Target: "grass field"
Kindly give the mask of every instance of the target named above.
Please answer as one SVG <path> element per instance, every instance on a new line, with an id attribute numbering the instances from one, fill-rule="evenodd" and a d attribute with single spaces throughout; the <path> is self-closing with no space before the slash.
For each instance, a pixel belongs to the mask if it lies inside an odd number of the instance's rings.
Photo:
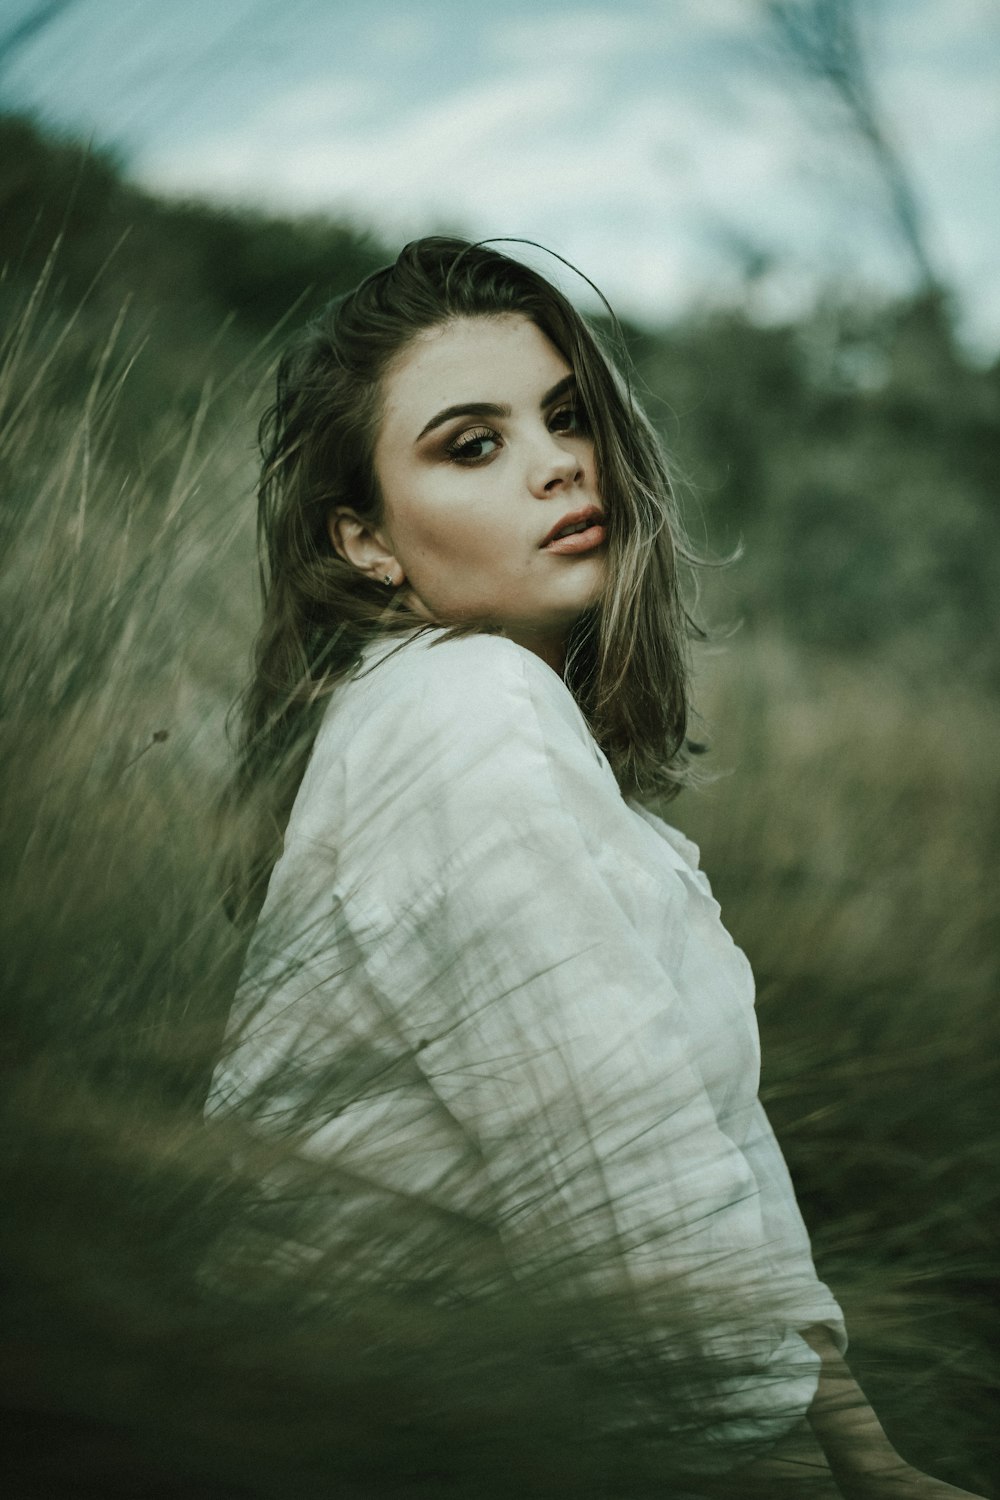
<path id="1" fill-rule="evenodd" d="M 224 715 L 243 675 L 256 604 L 251 515 L 253 377 L 246 372 L 206 401 L 213 414 L 163 412 L 148 471 L 125 469 L 109 443 L 132 351 L 110 342 L 87 390 L 58 405 L 47 398 L 60 343 L 40 303 L 14 326 L 0 355 L 0 475 L 4 488 L 3 831 L 5 1213 L 1 1232 L 10 1273 L 4 1400 L 19 1414 L 11 1455 L 20 1496 L 662 1494 L 638 1461 L 628 1491 L 608 1487 L 621 1451 L 578 1444 L 587 1404 L 570 1376 L 540 1375 L 539 1348 L 556 1334 L 512 1301 L 465 1318 L 392 1302 L 350 1300 L 351 1316 L 313 1321 L 275 1296 L 262 1311 L 223 1314 L 198 1292 L 192 1272 L 199 1248 L 230 1210 L 220 1147 L 201 1127 L 198 1108 L 241 956 L 217 897 L 220 830 L 211 814 L 225 773 Z M 820 1266 L 847 1306 L 858 1371 L 907 1457 L 975 1488 L 997 1478 L 988 1387 L 996 1381 L 996 1162 L 998 1158 L 995 855 L 1000 829 L 995 761 L 1000 707 L 965 685 L 808 651 L 779 632 L 738 635 L 699 661 L 700 702 L 712 732 L 715 781 L 674 805 L 669 816 L 698 840 L 729 925 L 757 971 L 767 1101 L 799 1185 Z"/>

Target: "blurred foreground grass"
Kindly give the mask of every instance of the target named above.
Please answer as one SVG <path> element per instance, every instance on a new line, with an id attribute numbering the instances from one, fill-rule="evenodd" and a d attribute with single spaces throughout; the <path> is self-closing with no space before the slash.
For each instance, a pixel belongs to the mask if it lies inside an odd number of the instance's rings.
<path id="1" fill-rule="evenodd" d="M 405 1299 L 330 1265 L 323 1315 L 292 1286 L 240 1307 L 211 1296 L 194 1269 L 244 1190 L 228 1169 L 227 1145 L 203 1128 L 199 1107 L 240 961 L 240 943 L 222 916 L 216 880 L 222 830 L 212 812 L 225 770 L 222 719 L 244 669 L 253 616 L 249 413 L 261 405 L 252 362 L 206 405 L 160 413 L 155 462 L 130 464 L 112 439 L 135 351 L 110 334 L 86 386 L 56 402 L 60 340 L 41 296 L 10 323 L 0 355 L 0 470 L 4 491 L 1 595 L 7 619 L 2 670 L 4 1045 L 4 1402 L 14 1417 L 6 1452 L 16 1496 L 663 1495 L 656 1441 L 624 1443 L 604 1417 L 622 1396 L 611 1376 L 588 1373 L 566 1355 L 590 1309 L 503 1294 L 479 1307 Z M 701 662 L 702 701 L 726 775 L 669 813 L 699 841 L 729 925 L 758 972 L 767 1102 L 795 1173 L 821 1271 L 845 1301 L 859 1373 L 906 1456 L 977 1489 L 988 1487 L 997 1457 L 989 1393 L 996 1379 L 996 1084 L 995 852 L 1000 826 L 995 767 L 1000 706 L 963 682 L 921 682 L 874 657 L 860 665 L 796 645 L 776 631 L 747 636 Z"/>

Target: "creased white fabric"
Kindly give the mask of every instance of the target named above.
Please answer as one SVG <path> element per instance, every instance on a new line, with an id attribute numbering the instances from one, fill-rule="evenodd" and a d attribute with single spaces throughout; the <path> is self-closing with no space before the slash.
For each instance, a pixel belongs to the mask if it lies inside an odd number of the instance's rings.
<path id="1" fill-rule="evenodd" d="M 482 635 L 451 641 L 436 632 L 370 649 L 362 670 L 333 694 L 296 801 L 234 1005 L 230 1048 L 215 1077 L 209 1114 L 252 1110 L 260 1127 L 280 1129 L 297 1111 L 296 1078 L 312 1082 L 355 1045 L 408 1066 L 399 1087 L 348 1089 L 343 1102 L 306 1122 L 306 1149 L 396 1191 L 468 1211 L 492 1202 L 512 1265 L 532 1264 L 554 1244 L 603 1275 L 623 1277 L 639 1297 L 674 1286 L 699 1308 L 701 1348 L 720 1362 L 711 1411 L 722 1440 L 773 1439 L 802 1417 L 815 1389 L 819 1361 L 795 1330 L 823 1322 L 846 1344 L 840 1308 L 816 1275 L 785 1163 L 758 1100 L 759 1053 L 750 965 L 724 929 L 693 844 L 645 808 L 625 801 L 569 690 L 545 663 L 506 639 Z M 729 1354 L 750 1362 L 751 1375 L 726 1376 Z"/>

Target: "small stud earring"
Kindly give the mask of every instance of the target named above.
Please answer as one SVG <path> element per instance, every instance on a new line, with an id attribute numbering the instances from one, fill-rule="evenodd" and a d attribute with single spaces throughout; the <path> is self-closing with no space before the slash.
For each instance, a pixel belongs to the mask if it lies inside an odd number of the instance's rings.
<path id="1" fill-rule="evenodd" d="M 385 585 L 391 587 L 393 581 L 391 575 L 387 573 L 384 576 L 383 581 Z"/>

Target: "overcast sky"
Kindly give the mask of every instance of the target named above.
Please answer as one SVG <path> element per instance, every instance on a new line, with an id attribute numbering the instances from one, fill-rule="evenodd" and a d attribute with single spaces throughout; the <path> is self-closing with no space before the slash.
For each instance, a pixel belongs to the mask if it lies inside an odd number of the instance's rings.
<path id="1" fill-rule="evenodd" d="M 73 0 L 45 30 L 11 56 L 0 85 L 3 101 L 118 147 L 134 177 L 156 189 L 279 208 L 353 215 L 395 239 L 441 228 L 535 238 L 579 264 L 624 312 L 651 320 L 732 293 L 743 263 L 772 264 L 757 293 L 764 307 L 793 308 L 824 279 L 903 289 L 912 271 L 869 162 L 831 100 L 780 54 L 766 25 L 763 0 L 633 0 L 478 4 L 464 0 Z M 1000 0 L 858 0 L 873 81 L 888 125 L 918 189 L 935 263 L 959 294 L 965 337 L 984 357 L 1000 352 Z M 29 0 L 2 0 L 0 34 L 39 6 Z"/>

